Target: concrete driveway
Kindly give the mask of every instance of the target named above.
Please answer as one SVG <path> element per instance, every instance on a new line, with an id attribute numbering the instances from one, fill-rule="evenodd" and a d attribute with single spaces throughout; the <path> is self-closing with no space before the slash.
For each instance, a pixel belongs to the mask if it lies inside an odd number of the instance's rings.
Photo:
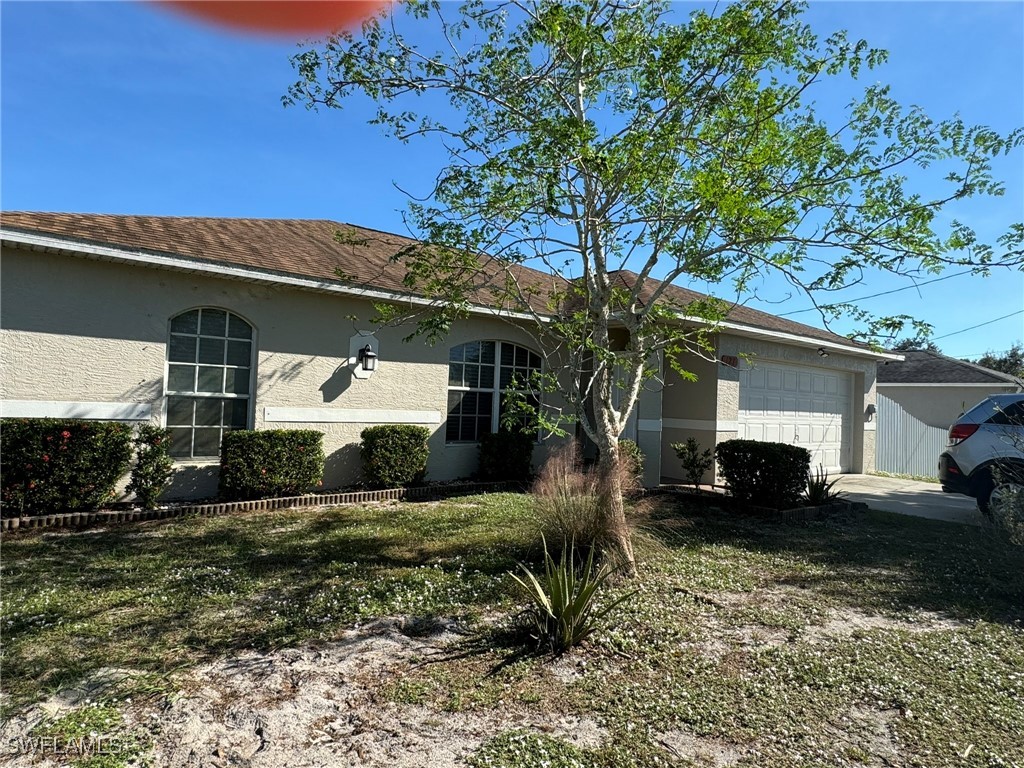
<path id="1" fill-rule="evenodd" d="M 839 475 L 835 488 L 844 491 L 844 495 L 850 500 L 864 503 L 875 509 L 926 518 L 982 526 L 988 523 L 978 510 L 975 499 L 961 495 L 943 493 L 939 484 L 859 474 Z"/>

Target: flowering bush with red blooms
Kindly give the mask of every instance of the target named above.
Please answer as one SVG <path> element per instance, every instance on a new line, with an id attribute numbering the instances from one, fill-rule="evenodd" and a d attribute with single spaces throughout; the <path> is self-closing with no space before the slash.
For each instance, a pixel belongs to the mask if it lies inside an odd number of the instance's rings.
<path id="1" fill-rule="evenodd" d="M 128 469 L 132 453 L 132 428 L 124 423 L 44 419 L 3 419 L 0 425 L 0 500 L 3 517 L 91 510 L 97 508 L 113 497 L 117 483 Z"/>
<path id="2" fill-rule="evenodd" d="M 325 458 L 322 445 L 323 433 L 315 430 L 247 430 L 225 433 L 221 448 L 220 482 L 219 493 L 224 500 L 244 500 L 299 495 L 322 483 Z"/>
<path id="3" fill-rule="evenodd" d="M 156 505 L 156 501 L 173 471 L 173 460 L 170 455 L 170 433 L 167 429 L 150 425 L 142 425 L 135 436 L 136 460 L 127 489 L 145 509 L 153 509 Z"/>

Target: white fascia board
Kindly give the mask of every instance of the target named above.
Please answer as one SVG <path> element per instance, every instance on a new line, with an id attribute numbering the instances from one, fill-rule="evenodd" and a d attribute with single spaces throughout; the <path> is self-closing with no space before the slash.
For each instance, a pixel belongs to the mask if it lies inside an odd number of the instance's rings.
<path id="1" fill-rule="evenodd" d="M 901 361 L 905 359 L 903 355 L 887 352 L 877 352 L 863 348 L 803 335 L 761 328 L 726 320 L 711 324 L 706 319 L 678 314 L 678 321 L 711 326 L 710 331 L 715 332 L 727 331 L 739 335 L 766 340 L 825 349 L 849 355 L 885 360 Z"/>
<path id="2" fill-rule="evenodd" d="M 187 258 L 155 254 L 116 247 L 82 243 L 59 237 L 0 229 L 0 238 L 4 242 L 52 251 L 68 252 L 91 258 L 194 273 L 205 273 L 219 277 L 282 285 L 373 300 L 382 300 L 428 307 L 442 306 L 441 302 L 412 295 L 377 289 L 363 288 L 296 276 L 270 273 L 220 262 L 205 262 Z M 478 305 L 471 305 L 469 311 L 476 314 L 495 316 L 504 318 L 536 321 L 536 316 L 523 312 L 516 312 Z M 548 319 L 540 316 L 544 322 Z"/>
<path id="3" fill-rule="evenodd" d="M 1020 389 L 1019 385 L 1009 382 L 975 383 L 916 383 L 876 382 L 876 387 L 917 387 L 948 388 L 973 387 L 991 389 L 998 389 L 1007 388 Z"/>
<path id="4" fill-rule="evenodd" d="M 832 350 L 845 354 L 884 360 L 903 361 L 905 357 L 896 353 L 884 352 L 877 352 L 867 349 L 824 340 L 808 336 L 754 327 L 727 321 L 718 324 L 719 328 L 741 335 L 770 340 Z"/>

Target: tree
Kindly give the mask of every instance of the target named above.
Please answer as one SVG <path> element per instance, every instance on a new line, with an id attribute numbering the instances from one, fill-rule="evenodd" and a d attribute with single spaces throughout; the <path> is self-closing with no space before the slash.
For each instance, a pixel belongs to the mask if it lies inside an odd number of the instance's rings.
<path id="1" fill-rule="evenodd" d="M 1018 342 L 1014 344 L 1011 348 L 1000 354 L 990 351 L 973 362 L 984 367 L 1020 378 L 1024 378 L 1024 345 Z"/>
<path id="2" fill-rule="evenodd" d="M 407 222 L 422 243 L 401 253 L 410 287 L 437 301 L 436 312 L 417 318 L 417 330 L 435 339 L 479 297 L 483 277 L 491 304 L 501 306 L 536 335 L 539 347 L 580 376 L 548 377 L 600 452 L 599 471 L 608 479 L 605 522 L 627 564 L 634 562 L 616 473 L 617 439 L 659 354 L 685 377 L 685 352 L 709 353 L 709 335 L 731 305 L 719 297 L 683 304 L 666 292 L 675 280 L 722 282 L 724 295 L 746 295 L 759 272 L 776 269 L 811 296 L 855 283 L 870 268 L 907 275 L 963 263 L 983 272 L 995 264 L 1024 264 L 1024 224 L 1013 225 L 996 247 L 981 242 L 968 226 L 954 221 L 940 232 L 936 213 L 951 201 L 974 195 L 999 195 L 1003 189 L 991 176 L 991 158 L 1022 144 L 1021 130 L 1006 136 L 954 119 L 934 123 L 919 108 L 903 109 L 881 84 L 869 84 L 840 125 L 827 125 L 808 102 L 808 89 L 824 80 L 881 65 L 887 55 L 838 32 L 822 40 L 801 20 L 802 3 L 753 0 L 695 12 L 679 23 L 668 5 L 654 2 L 520 0 L 494 5 L 471 0 L 456 11 L 443 3 L 410 0 L 390 18 L 369 21 L 358 36 L 342 34 L 293 58 L 300 77 L 284 101 L 335 108 L 361 93 L 377 103 L 374 123 L 402 142 L 433 137 L 448 153 L 430 195 L 409 205 Z M 895 333 L 912 318 L 870 318 L 853 306 L 820 303 L 825 320 L 850 312 L 868 322 L 869 332 Z M 946 176 L 942 192 L 928 198 L 910 190 L 905 171 L 934 165 Z M 437 50 L 417 47 L 400 27 L 407 22 L 416 36 L 428 25 L 436 34 Z M 545 286 L 523 267 L 533 266 L 550 276 Z M 381 307 L 381 320 L 395 320 L 399 311 Z"/>
<path id="3" fill-rule="evenodd" d="M 938 354 L 941 354 L 941 350 L 936 344 L 926 337 L 920 336 L 903 339 L 891 346 L 892 350 L 897 352 L 922 350 Z"/>

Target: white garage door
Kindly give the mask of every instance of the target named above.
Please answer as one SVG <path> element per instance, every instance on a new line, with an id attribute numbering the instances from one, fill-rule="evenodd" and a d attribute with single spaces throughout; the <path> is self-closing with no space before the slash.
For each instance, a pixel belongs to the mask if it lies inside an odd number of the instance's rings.
<path id="1" fill-rule="evenodd" d="M 820 465 L 830 472 L 847 472 L 851 465 L 851 374 L 829 370 L 785 364 L 757 363 L 754 367 L 740 372 L 740 400 L 738 433 L 741 438 L 799 445 L 811 451 L 811 468 Z"/>

